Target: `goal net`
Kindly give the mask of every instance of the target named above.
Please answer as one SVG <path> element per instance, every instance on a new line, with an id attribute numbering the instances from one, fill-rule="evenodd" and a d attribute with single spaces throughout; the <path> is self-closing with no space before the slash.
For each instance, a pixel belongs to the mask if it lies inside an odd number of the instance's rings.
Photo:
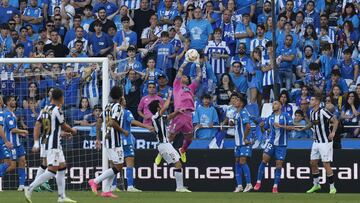
<path id="1" fill-rule="evenodd" d="M 50 104 L 49 96 L 53 88 L 57 87 L 63 90 L 65 102 L 62 109 L 67 123 L 78 128 L 78 134 L 68 139 L 62 139 L 62 144 L 65 157 L 67 164 L 67 172 L 66 189 L 81 190 L 88 188 L 87 181 L 97 176 L 101 173 L 103 167 L 107 167 L 107 162 L 101 160 L 106 160 L 106 154 L 95 149 L 96 131 L 96 118 L 108 102 L 108 98 L 110 86 L 109 71 L 109 62 L 107 58 L 0 58 L 1 76 L 1 94 L 5 100 L 11 95 L 15 97 L 16 101 L 16 109 L 13 111 L 16 116 L 17 128 L 21 129 L 28 130 L 29 136 L 20 136 L 20 142 L 24 147 L 26 154 L 26 164 L 25 168 L 26 174 L 25 185 L 29 185 L 34 179 L 38 168 L 41 162 L 39 153 L 35 153 L 31 151 L 33 144 L 33 132 L 35 123 L 41 109 L 46 105 Z M 23 168 L 19 162 L 15 170 L 5 174 L 2 178 L 0 186 L 4 190 L 18 189 L 20 182 L 18 168 Z M 56 188 L 56 181 L 54 179 L 49 181 L 50 186 L 55 190 Z"/>

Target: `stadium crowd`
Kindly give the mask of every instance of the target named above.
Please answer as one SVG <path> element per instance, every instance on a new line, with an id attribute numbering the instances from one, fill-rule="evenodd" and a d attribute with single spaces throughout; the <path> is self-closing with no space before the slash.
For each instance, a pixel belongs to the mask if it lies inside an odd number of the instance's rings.
<path id="1" fill-rule="evenodd" d="M 360 46 L 359 14 L 360 5 L 358 0 L 277 0 L 275 25 L 271 22 L 271 1 L 255 0 L 71 0 L 1 0 L 0 13 L 0 57 L 20 58 L 83 57 L 109 57 L 110 85 L 123 85 L 128 109 L 133 113 L 135 119 L 148 123 L 151 115 L 147 104 L 156 99 L 165 101 L 169 90 L 172 86 L 177 70 L 185 60 L 185 52 L 190 49 L 197 49 L 200 55 L 201 75 L 201 85 L 197 90 L 196 96 L 197 104 L 192 123 L 197 127 L 210 127 L 221 123 L 236 110 L 229 98 L 235 90 L 246 96 L 248 101 L 246 108 L 251 117 L 254 136 L 261 140 L 262 134 L 256 125 L 261 121 L 262 109 L 270 112 L 272 108 L 261 108 L 278 96 L 283 106 L 282 110 L 294 117 L 295 125 L 305 125 L 309 120 L 309 102 L 310 96 L 321 92 L 324 96 L 323 105 L 337 115 L 343 125 L 359 125 L 360 111 L 360 84 L 358 59 Z M 67 120 L 76 125 L 95 126 L 97 116 L 101 113 L 101 79 L 101 67 L 97 64 L 2 64 L 1 77 L 1 95 L 17 95 L 17 114 L 20 127 L 31 132 L 41 108 L 49 104 L 52 88 L 59 87 L 65 91 L 65 113 Z M 217 129 L 206 128 L 197 131 L 197 138 L 210 139 L 219 133 Z M 197 76 L 195 63 L 188 63 L 183 72 L 192 80 Z M 359 137 L 359 128 L 353 129 L 340 129 L 339 133 L 348 137 Z M 292 133 L 292 138 L 310 138 L 312 133 L 307 131 Z M 278 74 L 274 74 L 272 63 L 272 52 L 275 52 Z M 272 41 L 272 31 L 274 27 L 276 35 L 276 50 Z M 228 129 L 227 134 L 232 135 L 234 130 Z"/>

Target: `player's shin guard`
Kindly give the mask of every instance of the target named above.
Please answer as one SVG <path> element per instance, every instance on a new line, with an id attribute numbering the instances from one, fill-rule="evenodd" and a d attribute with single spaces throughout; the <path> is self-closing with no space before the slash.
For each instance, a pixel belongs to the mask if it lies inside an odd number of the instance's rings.
<path id="1" fill-rule="evenodd" d="M 235 174 L 237 185 L 238 186 L 242 186 L 242 171 L 240 163 L 236 162 L 235 165 Z"/>
<path id="2" fill-rule="evenodd" d="M 1 163 L 3 164 L 0 164 L 0 177 L 1 177 L 5 174 L 7 169 L 8 169 L 9 165 L 10 164 L 5 163 Z"/>
<path id="3" fill-rule="evenodd" d="M 128 187 L 133 187 L 133 174 L 134 168 L 132 167 L 127 167 L 126 170 L 126 175 Z"/>
<path id="4" fill-rule="evenodd" d="M 186 152 L 188 148 L 192 142 L 192 135 L 185 135 L 184 138 L 182 148 L 181 146 L 182 152 Z"/>
<path id="5" fill-rule="evenodd" d="M 18 168 L 17 171 L 18 171 L 19 181 L 19 186 L 24 186 L 25 184 L 26 179 L 25 168 Z"/>
<path id="6" fill-rule="evenodd" d="M 30 185 L 28 189 L 30 193 L 34 190 L 34 188 L 38 187 L 39 186 L 43 183 L 49 180 L 55 176 L 56 174 L 57 173 L 49 170 L 46 170 L 45 172 L 33 181 Z"/>
<path id="7" fill-rule="evenodd" d="M 111 168 L 110 168 L 105 171 L 101 175 L 94 179 L 94 181 L 97 185 L 98 184 L 108 178 L 111 177 L 119 172 L 115 167 Z"/>
<path id="8" fill-rule="evenodd" d="M 282 170 L 282 168 L 277 168 L 276 167 L 275 172 L 274 187 L 278 187 L 279 182 L 280 182 Z"/>
<path id="9" fill-rule="evenodd" d="M 183 176 L 182 169 L 176 169 L 175 168 L 174 173 L 175 176 L 177 189 L 185 187 L 183 185 Z"/>
<path id="10" fill-rule="evenodd" d="M 251 174 L 250 169 L 247 163 L 246 163 L 242 165 L 242 170 L 243 168 L 244 175 L 246 179 L 246 183 L 249 184 L 251 184 Z"/>
<path id="11" fill-rule="evenodd" d="M 257 178 L 257 182 L 259 183 L 261 182 L 264 175 L 264 171 L 265 169 L 266 163 L 265 163 L 262 161 L 259 166 L 258 171 Z"/>
<path id="12" fill-rule="evenodd" d="M 330 189 L 335 189 L 334 182 L 334 175 L 333 174 L 329 176 L 327 176 L 327 180 L 330 186 Z"/>
<path id="13" fill-rule="evenodd" d="M 60 198 L 64 198 L 66 197 L 65 192 L 65 188 L 66 184 L 65 182 L 65 178 L 66 166 L 65 168 L 59 169 L 56 175 L 56 180 L 58 191 L 58 197 Z"/>
<path id="14" fill-rule="evenodd" d="M 320 177 L 319 173 L 315 174 L 312 174 L 313 180 L 314 187 L 315 186 L 319 185 L 319 175 Z"/>

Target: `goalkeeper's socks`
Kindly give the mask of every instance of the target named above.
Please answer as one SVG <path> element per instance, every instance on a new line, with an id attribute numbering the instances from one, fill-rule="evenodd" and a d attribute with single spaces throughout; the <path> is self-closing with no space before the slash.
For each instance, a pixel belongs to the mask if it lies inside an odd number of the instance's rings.
<path id="1" fill-rule="evenodd" d="M 278 186 L 279 182 L 280 182 L 282 170 L 281 169 L 283 168 L 276 168 L 275 170 L 275 174 L 274 185 Z"/>
<path id="2" fill-rule="evenodd" d="M 263 162 L 263 160 L 260 164 L 258 169 L 257 182 L 261 182 L 264 175 L 264 171 L 265 169 L 266 163 Z"/>
<path id="3" fill-rule="evenodd" d="M 246 179 L 246 183 L 249 184 L 251 184 L 251 174 L 250 169 L 247 163 L 246 163 L 242 165 L 242 170 L 243 168 L 244 175 Z"/>
<path id="4" fill-rule="evenodd" d="M 26 176 L 25 172 L 25 168 L 19 168 L 17 169 L 19 178 L 19 184 L 20 186 L 24 186 L 25 184 Z"/>
<path id="5" fill-rule="evenodd" d="M 133 185 L 133 174 L 134 168 L 132 167 L 127 167 L 126 170 L 126 175 L 128 186 L 128 187 L 132 187 Z"/>
<path id="6" fill-rule="evenodd" d="M 176 185 L 177 189 L 183 188 L 184 187 L 183 182 L 183 174 L 182 169 L 175 169 L 174 172 L 175 177 L 176 181 Z"/>
<path id="7" fill-rule="evenodd" d="M 59 169 L 56 175 L 56 180 L 58 191 L 58 195 L 60 198 L 64 198 L 66 197 L 65 192 L 65 187 L 66 185 L 65 180 L 65 176 L 66 168 L 62 168 L 64 169 Z"/>
<path id="8" fill-rule="evenodd" d="M 235 174 L 237 185 L 238 186 L 242 186 L 242 171 L 240 163 L 236 162 L 235 165 Z"/>
<path id="9" fill-rule="evenodd" d="M 5 174 L 7 169 L 8 169 L 9 165 L 10 164 L 5 163 L 1 163 L 3 164 L 0 164 L 0 177 L 1 177 Z"/>
<path id="10" fill-rule="evenodd" d="M 55 176 L 56 174 L 57 173 L 52 171 L 46 170 L 44 173 L 37 178 L 30 184 L 29 189 L 28 187 L 30 194 L 34 189 L 35 188 L 39 186 L 43 183 L 49 180 Z"/>
<path id="11" fill-rule="evenodd" d="M 117 169 L 114 167 L 112 168 L 110 168 L 105 171 L 101 175 L 94 179 L 94 181 L 97 185 L 98 184 L 108 178 L 113 176 L 114 175 L 118 173 Z"/>

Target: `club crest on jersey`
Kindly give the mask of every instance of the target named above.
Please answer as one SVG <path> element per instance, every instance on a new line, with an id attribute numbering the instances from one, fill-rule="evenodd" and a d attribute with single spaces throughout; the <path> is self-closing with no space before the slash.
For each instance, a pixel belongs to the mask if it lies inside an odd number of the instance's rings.
<path id="1" fill-rule="evenodd" d="M 186 86 L 184 86 L 183 89 L 183 91 L 188 92 L 190 91 L 190 88 Z"/>

